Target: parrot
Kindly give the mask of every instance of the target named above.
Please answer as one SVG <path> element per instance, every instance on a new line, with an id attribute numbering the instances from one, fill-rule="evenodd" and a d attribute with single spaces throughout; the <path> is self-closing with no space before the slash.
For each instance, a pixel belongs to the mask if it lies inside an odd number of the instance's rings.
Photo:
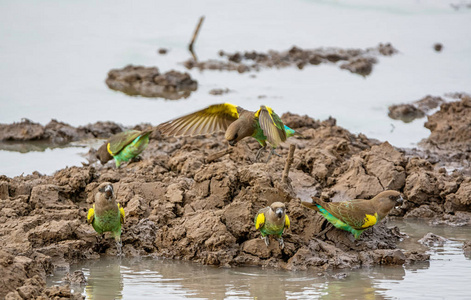
<path id="1" fill-rule="evenodd" d="M 272 148 L 267 160 L 267 163 L 273 154 L 280 156 L 275 152 L 275 148 L 282 142 L 286 141 L 287 138 L 295 135 L 302 136 L 300 133 L 283 124 L 282 120 L 270 107 L 263 105 L 255 112 L 246 110 L 239 106 L 228 103 L 221 104 L 216 104 L 195 112 L 163 123 L 157 126 L 161 133 L 168 136 L 192 136 L 212 133 L 225 130 L 225 138 L 228 142 L 230 146 L 234 146 L 237 142 L 246 137 L 250 136 L 256 139 L 262 147 L 256 154 L 256 160 L 258 161 L 262 151 L 267 145 L 267 140 Z"/>
<path id="2" fill-rule="evenodd" d="M 313 202 L 302 202 L 303 206 L 317 211 L 328 221 L 335 227 L 349 232 L 353 234 L 356 240 L 359 238 L 363 231 L 373 226 L 385 218 L 391 209 L 396 206 L 402 205 L 404 200 L 399 192 L 391 190 L 387 190 L 380 193 L 370 200 L 361 199 L 357 199 L 341 202 L 325 202 L 316 197 L 312 197 Z"/>
<path id="3" fill-rule="evenodd" d="M 99 160 L 103 164 L 114 158 L 117 169 L 123 163 L 138 156 L 147 146 L 149 142 L 149 137 L 153 130 L 140 131 L 138 130 L 129 130 L 113 135 L 99 148 L 96 155 Z"/>
<path id="4" fill-rule="evenodd" d="M 118 253 L 120 253 L 121 247 L 121 227 L 125 220 L 125 213 L 123 208 L 116 202 L 114 190 L 112 184 L 108 182 L 99 184 L 98 191 L 95 195 L 95 202 L 92 208 L 88 209 L 87 220 L 98 234 L 102 234 L 110 231 L 115 240 L 118 248 Z"/>
<path id="5" fill-rule="evenodd" d="M 284 242 L 282 236 L 284 229 L 289 229 L 290 225 L 290 221 L 288 216 L 286 213 L 286 208 L 284 203 L 278 202 L 273 202 L 270 206 L 260 209 L 254 218 L 255 228 L 261 232 L 261 237 L 264 241 L 267 246 L 269 246 L 269 235 L 274 235 L 276 236 L 282 250 L 284 247 Z"/>

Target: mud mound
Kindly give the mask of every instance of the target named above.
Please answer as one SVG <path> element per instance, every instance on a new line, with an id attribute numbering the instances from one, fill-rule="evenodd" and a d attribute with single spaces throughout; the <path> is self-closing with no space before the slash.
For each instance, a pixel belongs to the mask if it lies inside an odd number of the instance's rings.
<path id="1" fill-rule="evenodd" d="M 253 51 L 251 52 L 238 52 L 231 54 L 220 51 L 219 55 L 227 60 L 225 61 L 213 60 L 198 62 L 191 58 L 184 63 L 185 67 L 189 69 L 196 68 L 202 70 L 220 70 L 235 71 L 242 73 L 254 70 L 257 71 L 264 68 L 282 68 L 291 66 L 295 66 L 301 69 L 309 65 L 317 65 L 325 63 L 335 63 L 342 61 L 340 68 L 348 70 L 353 73 L 359 74 L 365 76 L 369 75 L 373 69 L 373 65 L 377 63 L 377 59 L 375 57 L 381 55 L 386 56 L 390 56 L 398 52 L 392 45 L 388 44 L 385 45 L 381 44 L 375 48 L 361 49 L 323 48 L 315 49 L 302 49 L 298 47 L 293 47 L 289 50 L 285 51 L 277 51 L 271 50 L 266 53 Z"/>
<path id="2" fill-rule="evenodd" d="M 86 215 L 99 184 L 108 180 L 114 184 L 117 200 L 124 207 L 127 217 L 122 236 L 124 254 L 130 256 L 153 255 L 223 266 L 253 265 L 292 269 L 314 269 L 318 271 L 335 268 L 350 268 L 383 264 L 400 264 L 429 259 L 427 254 L 403 251 L 395 246 L 402 236 L 396 228 L 388 228 L 385 221 L 365 231 L 359 240 L 354 240 L 351 234 L 334 228 L 317 237 L 327 226 L 326 221 L 316 213 L 299 205 L 314 195 L 330 200 L 353 198 L 370 198 L 385 189 L 395 189 L 403 192 L 408 200 L 402 207 L 391 212 L 395 216 L 421 217 L 425 214 L 437 222 L 454 222 L 459 225 L 471 224 L 470 178 L 458 172 L 450 174 L 434 167 L 433 163 L 423 158 L 407 155 L 386 142 L 382 143 L 362 135 L 355 135 L 336 125 L 335 118 L 320 122 L 303 115 L 285 114 L 281 117 L 287 125 L 302 133 L 305 138 L 291 138 L 287 141 L 297 146 L 288 185 L 280 182 L 288 147 L 286 143 L 277 150 L 284 158 L 275 157 L 268 163 L 254 163 L 258 142 L 252 139 L 245 139 L 232 148 L 232 152 L 206 163 L 207 156 L 226 149 L 223 133 L 205 137 L 152 139 L 141 160 L 118 169 L 97 165 L 62 169 L 50 177 L 37 174 L 14 178 L 0 177 L 0 246 L 4 257 L 23 257 L 38 266 L 34 273 L 18 275 L 11 269 L 5 269 L 4 278 L 12 278 L 8 289 L 2 286 L 0 290 L 17 292 L 27 284 L 26 279 L 48 274 L 56 267 L 64 267 L 76 260 L 97 258 L 101 254 L 116 255 L 116 247 L 112 239 L 98 239 L 92 227 L 86 223 Z M 285 202 L 291 221 L 291 228 L 284 233 L 285 247 L 282 251 L 274 239 L 267 248 L 254 228 L 253 218 L 257 211 L 275 201 Z"/>
<path id="3" fill-rule="evenodd" d="M 422 142 L 423 146 L 444 150 L 452 150 L 465 152 L 469 155 L 471 151 L 471 132 L 470 128 L 471 124 L 471 96 L 466 95 L 462 95 L 460 101 L 445 103 L 440 106 L 440 110 L 428 117 L 428 121 L 423 125 L 430 130 L 431 134 L 427 139 Z"/>
<path id="4" fill-rule="evenodd" d="M 393 105 L 388 108 L 389 112 L 388 116 L 393 119 L 397 120 L 401 120 L 407 124 L 415 119 L 422 118 L 431 110 L 437 107 L 445 101 L 440 97 L 436 97 L 428 95 L 427 96 L 410 104 L 405 104 Z"/>
<path id="5" fill-rule="evenodd" d="M 189 97 L 190 94 L 197 89 L 197 82 L 187 73 L 183 73 L 173 70 L 167 72 L 163 74 L 155 67 L 147 67 L 129 65 L 122 69 L 114 69 L 109 72 L 106 81 L 107 86 L 111 89 L 119 91 L 132 96 L 138 95 L 146 97 L 158 97 L 172 100 L 176 100 Z"/>
<path id="6" fill-rule="evenodd" d="M 113 134 L 121 132 L 123 130 L 122 126 L 112 122 L 98 122 L 84 126 L 74 127 L 68 124 L 54 120 L 52 120 L 45 126 L 27 119 L 25 119 L 18 123 L 8 124 L 0 124 L 0 141 L 13 142 L 38 141 L 46 142 L 52 145 L 57 145 L 66 144 L 73 141 L 77 141 L 92 138 L 108 138 Z"/>

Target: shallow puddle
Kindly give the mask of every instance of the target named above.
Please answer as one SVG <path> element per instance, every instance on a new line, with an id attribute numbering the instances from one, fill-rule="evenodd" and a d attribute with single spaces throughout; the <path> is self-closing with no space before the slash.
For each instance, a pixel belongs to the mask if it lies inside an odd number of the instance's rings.
<path id="1" fill-rule="evenodd" d="M 390 221 L 388 225 L 395 225 L 410 236 L 403 241 L 399 246 L 409 249 L 424 247 L 416 242 L 427 233 L 432 232 L 450 239 L 443 247 L 430 247 L 431 261 L 404 267 L 383 266 L 353 270 L 340 270 L 323 275 L 310 271 L 286 271 L 251 267 L 221 268 L 200 265 L 192 263 L 162 259 L 144 258 L 122 258 L 108 257 L 93 261 L 87 261 L 71 266 L 71 272 L 82 269 L 89 282 L 83 286 L 73 285 L 73 290 L 79 290 L 89 299 L 279 299 L 339 299 L 343 297 L 347 299 L 464 299 L 471 296 L 469 281 L 471 277 L 471 260 L 465 257 L 461 248 L 463 241 L 471 239 L 471 228 L 467 227 L 454 228 L 441 226 L 431 227 L 424 222 L 396 220 Z M 66 271 L 62 271 L 49 278 L 48 285 L 59 284 Z"/>

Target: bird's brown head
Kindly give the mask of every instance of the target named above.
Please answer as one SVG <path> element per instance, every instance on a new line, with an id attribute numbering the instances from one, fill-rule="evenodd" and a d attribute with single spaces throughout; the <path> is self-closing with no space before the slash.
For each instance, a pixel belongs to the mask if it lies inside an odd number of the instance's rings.
<path id="1" fill-rule="evenodd" d="M 96 155 L 97 159 L 100 160 L 101 164 L 106 164 L 109 160 L 113 159 L 113 158 L 107 150 L 107 142 L 106 142 L 97 150 Z"/>
<path id="2" fill-rule="evenodd" d="M 107 182 L 100 184 L 100 186 L 98 188 L 98 192 L 103 194 L 106 199 L 110 201 L 114 198 L 114 190 L 112 184 L 108 182 Z"/>
<path id="3" fill-rule="evenodd" d="M 373 200 L 377 202 L 378 212 L 383 215 L 386 216 L 393 207 L 402 205 L 404 201 L 402 197 L 400 192 L 391 190 L 387 190 L 380 193 L 371 200 Z"/>
<path id="4" fill-rule="evenodd" d="M 243 119 L 238 119 L 229 125 L 225 133 L 225 138 L 229 143 L 229 145 L 233 146 L 239 141 L 244 138 L 253 134 L 254 130 L 253 126 L 253 122 L 251 123 L 250 123 Z"/>
<path id="5" fill-rule="evenodd" d="M 284 203 L 278 202 L 273 202 L 270 207 L 273 212 L 275 213 L 276 217 L 280 219 L 283 218 L 286 212 L 286 208 Z"/>

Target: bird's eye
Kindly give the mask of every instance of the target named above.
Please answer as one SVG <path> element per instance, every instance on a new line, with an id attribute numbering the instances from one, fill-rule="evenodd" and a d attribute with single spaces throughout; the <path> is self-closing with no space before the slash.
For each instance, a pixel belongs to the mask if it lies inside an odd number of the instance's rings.
<path id="1" fill-rule="evenodd" d="M 388 197 L 392 200 L 396 200 L 397 197 L 393 195 L 392 195 Z"/>

